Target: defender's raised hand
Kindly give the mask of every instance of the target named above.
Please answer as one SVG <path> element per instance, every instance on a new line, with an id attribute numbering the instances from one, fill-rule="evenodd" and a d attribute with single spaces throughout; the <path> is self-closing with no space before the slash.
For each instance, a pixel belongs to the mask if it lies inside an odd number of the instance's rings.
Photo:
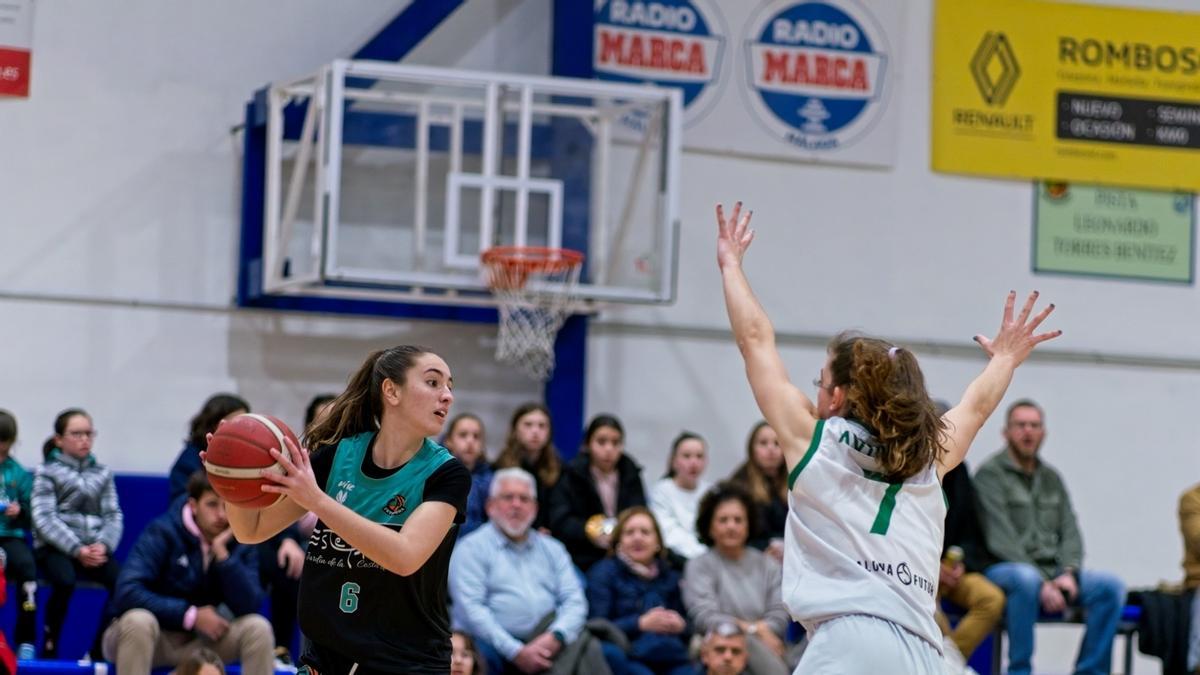
<path id="1" fill-rule="evenodd" d="M 1049 305 L 1031 319 L 1030 317 L 1039 295 L 1037 291 L 1032 292 L 1027 299 L 1019 315 L 1014 318 L 1014 311 L 1016 292 L 1011 290 L 1006 300 L 1001 326 L 995 337 L 990 339 L 981 334 L 974 338 L 989 357 L 1003 356 L 1013 358 L 1016 364 L 1023 362 L 1038 344 L 1061 336 L 1062 330 L 1054 330 L 1038 334 L 1034 332 L 1056 307 L 1053 303 Z"/>
<path id="2" fill-rule="evenodd" d="M 748 227 L 752 216 L 752 210 L 742 214 L 742 204 L 739 200 L 735 205 L 732 215 L 727 220 L 724 214 L 723 205 L 716 205 L 716 214 L 719 228 L 717 250 L 719 267 L 723 269 L 730 265 L 738 266 L 754 237 L 754 231 Z"/>

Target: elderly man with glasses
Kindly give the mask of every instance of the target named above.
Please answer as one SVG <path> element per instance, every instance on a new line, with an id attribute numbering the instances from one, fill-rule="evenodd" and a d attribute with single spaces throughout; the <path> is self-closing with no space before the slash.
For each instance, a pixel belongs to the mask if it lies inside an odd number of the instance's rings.
<path id="1" fill-rule="evenodd" d="M 457 545 L 450 565 L 450 587 L 454 625 L 472 636 L 491 674 L 543 672 L 549 670 L 566 646 L 579 636 L 587 616 L 587 605 L 580 579 L 563 544 L 531 527 L 537 516 L 536 484 L 532 475 L 520 468 L 507 468 L 494 473 L 486 508 L 489 522 L 461 539 Z"/>

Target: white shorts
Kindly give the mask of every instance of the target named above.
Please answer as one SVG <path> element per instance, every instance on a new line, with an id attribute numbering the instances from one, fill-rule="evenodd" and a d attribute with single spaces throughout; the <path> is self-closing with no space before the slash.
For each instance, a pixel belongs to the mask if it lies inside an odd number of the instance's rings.
<path id="1" fill-rule="evenodd" d="M 889 621 L 874 616 L 856 614 L 839 617 L 819 624 L 810 634 L 808 644 L 793 675 L 862 675 L 878 673 L 924 675 L 945 673 L 942 654 L 928 641 Z"/>

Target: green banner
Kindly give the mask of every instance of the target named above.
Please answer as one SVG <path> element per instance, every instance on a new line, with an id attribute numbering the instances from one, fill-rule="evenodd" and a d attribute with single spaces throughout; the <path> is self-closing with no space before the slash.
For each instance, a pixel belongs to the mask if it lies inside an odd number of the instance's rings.
<path id="1" fill-rule="evenodd" d="M 1188 283 L 1193 281 L 1194 194 L 1139 190 L 1057 182 L 1035 182 L 1037 193 L 1034 212 L 1033 269 L 1039 273 L 1061 273 Z"/>

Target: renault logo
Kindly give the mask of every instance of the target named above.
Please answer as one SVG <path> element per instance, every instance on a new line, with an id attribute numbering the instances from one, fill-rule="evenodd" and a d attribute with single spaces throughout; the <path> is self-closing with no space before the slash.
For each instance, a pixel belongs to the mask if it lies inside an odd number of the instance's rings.
<path id="1" fill-rule="evenodd" d="M 1010 94 L 1020 74 L 1020 69 L 1011 46 L 1005 34 L 997 32 L 987 32 L 971 59 L 970 70 L 981 95 L 988 105 L 1003 106 Z"/>

